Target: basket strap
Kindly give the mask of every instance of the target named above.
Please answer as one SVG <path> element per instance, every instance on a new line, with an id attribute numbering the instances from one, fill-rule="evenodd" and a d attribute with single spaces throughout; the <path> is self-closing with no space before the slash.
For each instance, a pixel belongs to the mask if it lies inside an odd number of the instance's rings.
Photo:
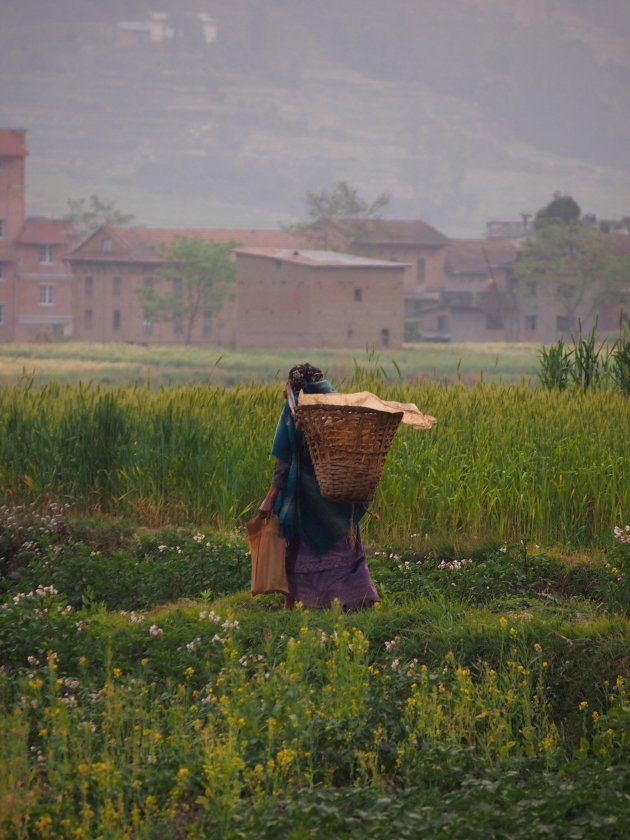
<path id="1" fill-rule="evenodd" d="M 294 394 L 290 381 L 291 380 L 287 380 L 286 389 L 287 399 L 291 413 L 295 417 L 296 406 Z"/>

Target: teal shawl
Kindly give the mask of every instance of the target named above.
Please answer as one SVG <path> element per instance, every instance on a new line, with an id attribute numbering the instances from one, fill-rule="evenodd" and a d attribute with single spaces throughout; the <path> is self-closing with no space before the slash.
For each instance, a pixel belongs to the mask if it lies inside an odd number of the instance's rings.
<path id="1" fill-rule="evenodd" d="M 319 554 L 324 554 L 342 537 L 348 533 L 350 520 L 357 524 L 366 511 L 364 504 L 342 504 L 329 502 L 323 499 L 318 487 L 312 462 L 307 447 L 303 432 L 296 428 L 288 403 L 286 401 L 277 426 L 272 446 L 272 454 L 281 461 L 291 464 L 285 483 L 275 500 L 274 511 L 278 516 L 281 530 L 286 539 L 304 541 Z M 320 382 L 310 383 L 303 388 L 305 393 L 334 393 L 334 389 L 326 379 Z"/>

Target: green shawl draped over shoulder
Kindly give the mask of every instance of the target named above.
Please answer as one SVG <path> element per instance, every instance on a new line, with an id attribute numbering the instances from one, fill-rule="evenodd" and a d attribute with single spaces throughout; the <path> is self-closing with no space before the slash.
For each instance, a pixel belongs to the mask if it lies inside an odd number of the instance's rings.
<path id="1" fill-rule="evenodd" d="M 303 432 L 296 428 L 289 406 L 286 401 L 277 426 L 272 446 L 272 455 L 291 466 L 283 487 L 274 502 L 274 512 L 278 515 L 281 531 L 287 540 L 298 539 L 305 542 L 319 554 L 324 554 L 343 536 L 348 533 L 350 518 L 357 524 L 365 513 L 365 506 L 361 504 L 343 504 L 328 502 L 321 496 Z M 327 380 L 307 384 L 304 388 L 305 393 L 334 393 L 334 389 Z M 295 394 L 296 404 L 299 397 Z"/>

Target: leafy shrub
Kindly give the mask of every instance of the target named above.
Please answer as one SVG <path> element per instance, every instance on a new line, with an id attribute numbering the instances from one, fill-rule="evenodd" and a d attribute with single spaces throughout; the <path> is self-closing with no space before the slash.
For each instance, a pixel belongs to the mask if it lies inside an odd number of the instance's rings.
<path id="1" fill-rule="evenodd" d="M 111 550 L 95 549 L 81 542 L 61 545 L 31 555 L 20 569 L 18 580 L 5 581 L 5 588 L 12 592 L 39 585 L 52 585 L 65 596 L 73 607 L 79 607 L 85 598 L 102 603 L 109 609 L 145 609 L 156 604 L 163 604 L 182 598 L 198 598 L 202 592 L 209 599 L 247 588 L 250 578 L 250 558 L 242 538 L 173 530 L 154 533 L 139 532 L 128 547 Z M 107 535 L 106 542 L 111 544 L 111 538 Z"/>

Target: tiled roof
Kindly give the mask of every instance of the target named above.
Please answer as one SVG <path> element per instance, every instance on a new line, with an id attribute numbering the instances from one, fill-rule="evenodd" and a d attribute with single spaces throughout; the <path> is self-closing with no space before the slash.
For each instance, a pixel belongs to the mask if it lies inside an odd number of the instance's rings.
<path id="1" fill-rule="evenodd" d="M 314 267 L 331 268 L 405 268 L 406 264 L 394 261 L 373 259 L 350 254 L 323 250 L 262 248 L 248 248 L 244 249 L 236 249 L 235 254 L 240 255 L 261 257 Z"/>
<path id="2" fill-rule="evenodd" d="M 25 131 L 18 129 L 3 129 L 0 129 L 0 156 L 14 156 L 22 157 L 27 154 L 25 143 Z"/>
<path id="3" fill-rule="evenodd" d="M 123 257 L 133 261 L 154 261 L 159 259 L 159 245 L 170 243 L 175 237 L 200 238 L 208 242 L 225 242 L 234 241 L 245 247 L 262 247 L 295 248 L 304 244 L 304 239 L 289 232 L 274 229 L 266 230 L 238 229 L 189 229 L 126 227 L 107 226 L 105 229 L 101 228 L 100 233 L 106 230 L 113 240 L 111 252 L 105 253 L 99 248 L 92 245 L 93 235 L 72 252 L 74 257 L 95 256 L 103 260 Z"/>
<path id="4" fill-rule="evenodd" d="M 512 266 L 516 260 L 517 248 L 512 241 L 505 239 L 473 240 L 461 240 L 457 239 L 449 242 L 446 253 L 446 269 L 449 274 L 465 274 L 488 275 L 488 264 L 493 268 L 506 268 Z"/>
<path id="5" fill-rule="evenodd" d="M 40 218 L 35 217 L 26 219 L 18 240 L 22 244 L 50 245 L 63 244 L 68 244 L 75 239 L 72 223 L 68 221 L 64 220 Z"/>
<path id="6" fill-rule="evenodd" d="M 384 245 L 388 244 L 433 247 L 446 245 L 449 241 L 447 237 L 428 224 L 421 220 L 374 219 L 360 223 L 358 234 L 353 238 L 357 244 Z"/>

